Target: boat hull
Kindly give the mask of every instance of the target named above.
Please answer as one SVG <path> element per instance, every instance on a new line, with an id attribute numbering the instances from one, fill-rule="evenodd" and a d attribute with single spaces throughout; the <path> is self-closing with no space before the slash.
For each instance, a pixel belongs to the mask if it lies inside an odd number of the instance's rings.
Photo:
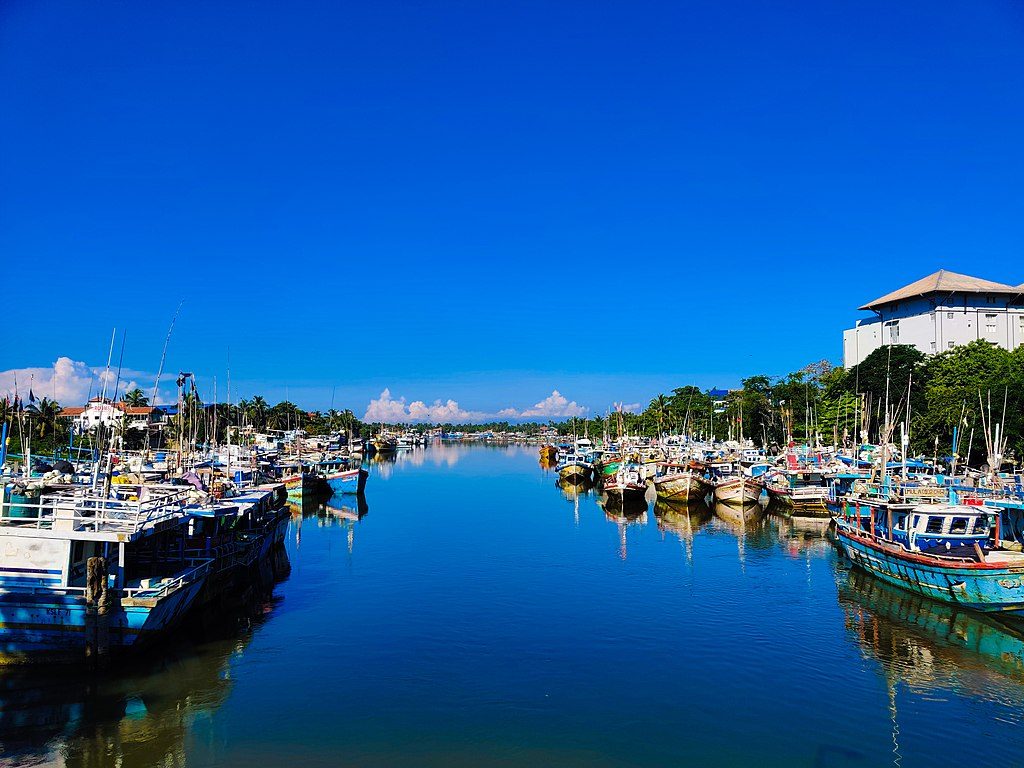
<path id="1" fill-rule="evenodd" d="M 764 487 L 760 482 L 749 478 L 730 478 L 720 482 L 715 486 L 714 493 L 715 501 L 725 504 L 738 505 L 756 504 Z"/>
<path id="2" fill-rule="evenodd" d="M 336 495 L 347 494 L 363 494 L 369 473 L 365 469 L 359 468 L 360 469 L 345 470 L 328 474 L 325 479 L 332 493 Z"/>
<path id="3" fill-rule="evenodd" d="M 655 477 L 653 482 L 659 499 L 678 501 L 695 501 L 703 499 L 707 496 L 710 490 L 709 484 L 701 477 L 688 473 L 662 477 Z"/>
<path id="4" fill-rule="evenodd" d="M 109 652 L 117 652 L 147 643 L 177 626 L 196 604 L 205 583 L 205 579 L 197 579 L 156 600 L 125 600 L 123 605 L 111 605 L 106 616 L 99 616 L 94 608 L 88 606 L 83 595 L 38 595 L 12 594 L 0 596 L 0 665 L 80 660 L 86 657 L 87 647 L 106 645 Z"/>
<path id="5" fill-rule="evenodd" d="M 591 468 L 582 464 L 569 464 L 558 469 L 559 478 L 564 481 L 581 482 L 588 480 L 591 474 Z"/>
<path id="6" fill-rule="evenodd" d="M 297 499 L 314 492 L 316 486 L 315 479 L 312 475 L 304 474 L 298 475 L 294 475 L 282 478 L 281 481 L 284 485 L 289 498 Z"/>
<path id="7" fill-rule="evenodd" d="M 920 595 L 984 612 L 1024 616 L 1024 565 L 1007 566 L 991 563 L 961 561 L 955 564 L 944 564 L 938 558 L 906 551 L 857 532 L 844 523 L 837 521 L 835 536 L 839 547 L 854 565 L 891 584 Z"/>

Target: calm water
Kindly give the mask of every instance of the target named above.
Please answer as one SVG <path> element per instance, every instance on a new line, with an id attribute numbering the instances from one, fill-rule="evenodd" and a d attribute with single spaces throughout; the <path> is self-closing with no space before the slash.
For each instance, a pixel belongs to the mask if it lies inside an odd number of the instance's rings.
<path id="1" fill-rule="evenodd" d="M 824 529 L 770 518 L 743 531 L 703 511 L 689 515 L 655 510 L 631 520 L 607 516 L 592 496 L 566 497 L 539 466 L 534 449 L 443 446 L 400 455 L 395 463 L 375 464 L 362 511 L 349 499 L 334 512 L 312 505 L 294 518 L 287 545 L 292 572 L 242 620 L 234 619 L 204 642 L 182 641 L 164 650 L 160 661 L 102 682 L 55 674 L 0 672 L 0 739 L 6 764 L 217 766 L 285 765 L 432 766 L 693 765 L 823 766 L 1024 765 L 1024 636 L 889 588 L 845 567 L 823 538 Z"/>

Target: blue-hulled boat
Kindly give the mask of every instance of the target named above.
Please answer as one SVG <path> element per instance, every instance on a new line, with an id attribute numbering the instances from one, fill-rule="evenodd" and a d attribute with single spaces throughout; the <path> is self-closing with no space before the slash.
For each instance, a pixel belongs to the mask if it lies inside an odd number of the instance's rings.
<path id="1" fill-rule="evenodd" d="M 245 571 L 282 542 L 287 521 L 284 485 L 258 486 L 229 498 L 213 498 L 192 484 L 112 484 L 109 490 L 67 486 L 26 495 L 13 484 L 5 488 L 0 515 L 0 664 L 98 659 L 148 643 L 174 629 L 192 610 L 216 600 L 231 599 L 246 582 Z"/>
<path id="2" fill-rule="evenodd" d="M 1024 553 L 998 547 L 998 517 L 981 507 L 946 504 L 927 504 L 910 507 L 891 505 L 877 515 L 878 509 L 869 506 L 869 519 L 866 525 L 859 507 L 852 516 L 838 515 L 834 517 L 836 542 L 854 564 L 888 582 L 921 595 L 980 611 L 1024 615 Z"/>
<path id="3" fill-rule="evenodd" d="M 331 493 L 336 495 L 347 494 L 363 494 L 368 477 L 368 471 L 362 468 L 359 462 L 354 462 L 345 457 L 323 459 L 317 465 L 317 470 L 319 475 L 330 489 Z"/>

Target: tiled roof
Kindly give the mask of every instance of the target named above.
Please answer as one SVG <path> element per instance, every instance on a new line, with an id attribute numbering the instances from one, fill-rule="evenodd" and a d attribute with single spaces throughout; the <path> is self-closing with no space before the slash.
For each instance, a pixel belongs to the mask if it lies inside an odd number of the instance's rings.
<path id="1" fill-rule="evenodd" d="M 861 310 L 869 310 L 900 301 L 937 293 L 948 293 L 952 292 L 971 293 L 1016 295 L 1021 293 L 1021 288 L 943 270 L 940 270 L 928 276 L 866 304 L 860 307 Z"/>

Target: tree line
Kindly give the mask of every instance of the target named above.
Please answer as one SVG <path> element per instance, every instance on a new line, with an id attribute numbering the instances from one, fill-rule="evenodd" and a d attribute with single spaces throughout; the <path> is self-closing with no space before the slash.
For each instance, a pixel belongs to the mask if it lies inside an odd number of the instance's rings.
<path id="1" fill-rule="evenodd" d="M 822 360 L 780 377 L 754 375 L 742 380 L 741 386 L 718 398 L 694 386 L 683 386 L 655 397 L 640 413 L 613 413 L 583 421 L 563 421 L 556 426 L 561 433 L 617 434 L 620 417 L 626 433 L 652 436 L 668 433 L 685 433 L 702 439 L 750 438 L 760 447 L 780 449 L 790 441 L 849 446 L 880 440 L 888 409 L 890 423 L 907 424 L 913 454 L 927 457 L 951 455 L 954 427 L 959 429 L 959 454 L 976 466 L 985 460 L 984 426 L 999 424 L 1007 439 L 1007 459 L 1015 461 L 1024 456 L 1024 345 L 1010 352 L 983 340 L 928 356 L 909 345 L 893 345 L 877 349 L 860 364 L 847 370 Z"/>

